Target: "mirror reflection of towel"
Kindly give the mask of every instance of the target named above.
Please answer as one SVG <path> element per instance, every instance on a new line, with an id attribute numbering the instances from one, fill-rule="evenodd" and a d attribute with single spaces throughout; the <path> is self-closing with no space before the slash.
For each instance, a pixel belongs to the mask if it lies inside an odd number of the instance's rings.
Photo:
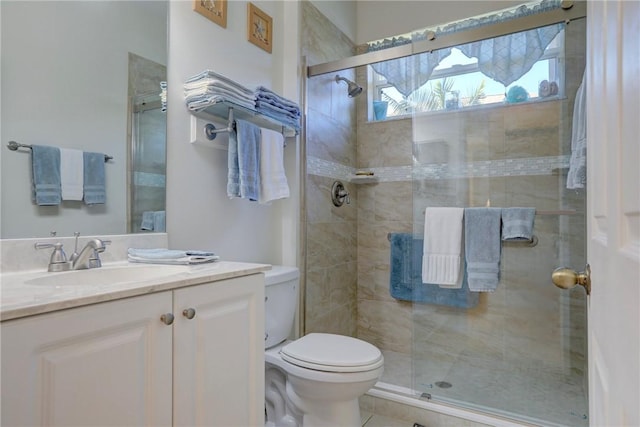
<path id="1" fill-rule="evenodd" d="M 61 202 L 61 182 L 60 159 L 60 150 L 56 147 L 37 145 L 32 145 L 32 167 L 33 181 L 34 197 L 36 204 L 42 206 L 59 205 Z"/>
<path id="2" fill-rule="evenodd" d="M 105 155 L 102 153 L 84 152 L 84 201 L 86 205 L 102 204 L 106 203 L 105 167 Z"/>
<path id="3" fill-rule="evenodd" d="M 83 199 L 84 164 L 83 153 L 81 150 L 69 149 L 60 148 L 61 188 L 62 200 L 79 201 Z"/>

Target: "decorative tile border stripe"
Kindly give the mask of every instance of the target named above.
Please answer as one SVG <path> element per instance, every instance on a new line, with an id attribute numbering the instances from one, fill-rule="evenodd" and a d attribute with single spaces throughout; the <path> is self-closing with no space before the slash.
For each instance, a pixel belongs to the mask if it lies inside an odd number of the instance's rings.
<path id="1" fill-rule="evenodd" d="M 148 173 L 142 172 L 134 172 L 134 185 L 138 186 L 159 187 L 166 187 L 166 176 L 161 174 Z"/>
<path id="2" fill-rule="evenodd" d="M 306 165 L 308 174 L 348 181 L 355 175 L 355 168 L 330 161 L 321 159 L 316 157 L 308 156 Z"/>
<path id="3" fill-rule="evenodd" d="M 545 175 L 552 175 L 560 169 L 566 169 L 569 165 L 569 155 L 559 156 L 535 157 L 481 161 L 455 164 L 448 163 L 434 164 L 419 166 L 375 167 L 366 169 L 373 172 L 379 182 L 410 181 L 416 179 L 429 179 L 433 180 L 486 177 L 528 176 Z M 315 175 L 350 181 L 354 176 L 356 169 L 345 165 L 313 157 L 307 157 L 307 173 Z"/>

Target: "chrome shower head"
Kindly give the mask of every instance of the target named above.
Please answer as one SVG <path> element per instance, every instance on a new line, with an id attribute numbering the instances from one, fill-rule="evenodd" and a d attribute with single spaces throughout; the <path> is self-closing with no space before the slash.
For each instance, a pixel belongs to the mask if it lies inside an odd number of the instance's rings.
<path id="1" fill-rule="evenodd" d="M 358 85 L 354 82 L 347 79 L 336 74 L 335 79 L 336 83 L 338 83 L 342 80 L 348 84 L 348 96 L 352 98 L 356 97 L 361 94 L 361 93 L 363 89 Z"/>

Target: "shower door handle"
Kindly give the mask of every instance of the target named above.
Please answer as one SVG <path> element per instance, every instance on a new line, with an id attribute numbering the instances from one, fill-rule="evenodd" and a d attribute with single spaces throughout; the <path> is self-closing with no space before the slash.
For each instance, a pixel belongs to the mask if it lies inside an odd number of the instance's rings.
<path id="1" fill-rule="evenodd" d="M 587 264 L 584 272 L 579 273 L 572 269 L 564 267 L 555 269 L 552 274 L 552 282 L 558 287 L 564 289 L 570 289 L 578 285 L 584 286 L 587 295 L 590 295 L 591 288 L 590 265 Z"/>

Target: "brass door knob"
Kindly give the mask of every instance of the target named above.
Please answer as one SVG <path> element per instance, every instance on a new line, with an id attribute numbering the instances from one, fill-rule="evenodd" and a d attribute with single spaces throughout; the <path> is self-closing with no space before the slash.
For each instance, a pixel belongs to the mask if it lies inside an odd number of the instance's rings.
<path id="1" fill-rule="evenodd" d="M 590 270 L 590 266 L 587 264 L 584 272 L 579 273 L 572 269 L 568 268 L 559 268 L 554 270 L 552 274 L 552 282 L 558 287 L 564 289 L 571 289 L 577 285 L 581 285 L 585 288 L 587 295 L 590 295 L 591 287 Z"/>

